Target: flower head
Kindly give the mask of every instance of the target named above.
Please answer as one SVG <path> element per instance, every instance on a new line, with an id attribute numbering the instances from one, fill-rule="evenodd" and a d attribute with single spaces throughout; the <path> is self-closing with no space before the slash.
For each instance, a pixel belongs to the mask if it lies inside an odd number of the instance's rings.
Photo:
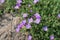
<path id="1" fill-rule="evenodd" d="M 48 29 L 47 26 L 44 26 L 43 29 L 45 31 L 49 30 Z"/>
<path id="2" fill-rule="evenodd" d="M 26 13 L 24 13 L 23 16 L 25 18 L 29 15 Z"/>
<path id="3" fill-rule="evenodd" d="M 50 35 L 50 40 L 54 40 L 54 35 Z"/>
<path id="4" fill-rule="evenodd" d="M 40 1 L 38 0 L 34 0 L 33 3 L 35 4 Z"/>
<path id="5" fill-rule="evenodd" d="M 28 37 L 28 40 L 32 40 L 32 36 L 30 34 Z"/>
<path id="6" fill-rule="evenodd" d="M 34 14 L 34 15 L 36 19 L 34 22 L 34 23 L 39 24 L 41 20 L 41 15 L 40 17 L 39 13 L 38 13 Z"/>
<path id="7" fill-rule="evenodd" d="M 29 29 L 31 28 L 31 26 L 28 22 L 28 24 L 26 24 L 26 28 Z"/>

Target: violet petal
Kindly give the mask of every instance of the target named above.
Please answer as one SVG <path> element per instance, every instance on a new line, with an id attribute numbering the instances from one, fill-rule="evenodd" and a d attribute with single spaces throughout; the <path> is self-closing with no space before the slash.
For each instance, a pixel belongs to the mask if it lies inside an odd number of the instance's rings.
<path id="1" fill-rule="evenodd" d="M 31 27 L 30 23 L 29 25 L 28 23 L 26 26 L 27 29 L 30 29 Z"/>
<path id="2" fill-rule="evenodd" d="M 38 14 L 40 13 L 37 13 L 33 15 L 35 16 L 35 17 L 39 19 L 42 17 Z"/>
<path id="3" fill-rule="evenodd" d="M 38 0 L 34 0 L 33 3 L 35 4 L 40 1 Z"/>
<path id="4" fill-rule="evenodd" d="M 40 23 L 40 19 L 36 19 L 34 22 L 34 23 L 39 24 Z"/>
<path id="5" fill-rule="evenodd" d="M 48 29 L 47 26 L 44 26 L 43 29 L 45 31 L 49 30 Z"/>
<path id="6" fill-rule="evenodd" d="M 29 18 L 31 19 L 28 19 L 28 23 L 32 23 L 33 22 L 33 18 Z"/>
<path id="7" fill-rule="evenodd" d="M 6 1 L 4 0 L 0 0 L 0 3 L 4 3 Z"/>
<path id="8" fill-rule="evenodd" d="M 25 18 L 29 15 L 26 13 L 24 13 L 23 16 Z"/>
<path id="9" fill-rule="evenodd" d="M 54 39 L 54 35 L 50 35 L 50 40 L 53 40 Z"/>
<path id="10" fill-rule="evenodd" d="M 28 37 L 28 40 L 32 40 L 32 36 L 30 34 Z"/>

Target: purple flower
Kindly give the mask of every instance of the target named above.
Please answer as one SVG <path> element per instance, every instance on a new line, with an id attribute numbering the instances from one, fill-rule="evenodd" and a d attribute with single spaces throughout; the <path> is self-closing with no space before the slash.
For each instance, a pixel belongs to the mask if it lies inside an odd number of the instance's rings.
<path id="1" fill-rule="evenodd" d="M 54 40 L 54 35 L 50 35 L 50 40 Z"/>
<path id="2" fill-rule="evenodd" d="M 15 9 L 20 9 L 18 8 L 22 5 L 18 3 L 17 3 L 15 7 Z"/>
<path id="3" fill-rule="evenodd" d="M 22 0 L 16 0 L 18 4 L 19 2 L 19 4 L 22 3 Z"/>
<path id="4" fill-rule="evenodd" d="M 28 19 L 28 23 L 32 23 L 33 22 L 33 18 L 29 18 L 31 19 Z"/>
<path id="5" fill-rule="evenodd" d="M 32 36 L 30 34 L 28 37 L 28 40 L 32 40 Z"/>
<path id="6" fill-rule="evenodd" d="M 43 29 L 45 31 L 49 30 L 48 29 L 47 26 L 44 26 Z"/>
<path id="7" fill-rule="evenodd" d="M 0 4 L 4 3 L 6 1 L 4 0 L 0 0 Z"/>
<path id="8" fill-rule="evenodd" d="M 31 28 L 31 26 L 28 22 L 28 24 L 26 24 L 26 28 L 29 29 Z"/>
<path id="9" fill-rule="evenodd" d="M 41 20 L 41 15 L 40 17 L 39 13 L 38 13 L 34 14 L 34 15 L 36 19 L 34 22 L 34 23 L 39 24 Z"/>
<path id="10" fill-rule="evenodd" d="M 58 14 L 58 18 L 60 18 L 60 14 Z"/>
<path id="11" fill-rule="evenodd" d="M 40 19 L 36 19 L 34 22 L 34 23 L 39 24 L 40 23 Z"/>
<path id="12" fill-rule="evenodd" d="M 25 18 L 29 15 L 26 13 L 24 13 L 23 16 Z"/>
<path id="13" fill-rule="evenodd" d="M 38 0 L 34 0 L 33 3 L 35 4 L 40 1 Z"/>
<path id="14" fill-rule="evenodd" d="M 26 20 L 24 20 L 21 22 L 25 25 L 26 24 Z"/>

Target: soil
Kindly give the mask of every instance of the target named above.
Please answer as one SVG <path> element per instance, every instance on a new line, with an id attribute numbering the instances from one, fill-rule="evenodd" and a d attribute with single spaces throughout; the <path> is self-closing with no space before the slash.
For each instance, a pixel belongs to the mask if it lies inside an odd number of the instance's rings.
<path id="1" fill-rule="evenodd" d="M 17 26 L 18 23 L 19 25 L 20 17 L 16 17 L 14 14 L 8 13 L 6 13 L 4 14 L 0 17 L 0 40 L 27 40 L 27 37 L 28 33 L 26 36 L 26 33 L 21 33 L 20 31 L 18 34 L 15 30 Z"/>

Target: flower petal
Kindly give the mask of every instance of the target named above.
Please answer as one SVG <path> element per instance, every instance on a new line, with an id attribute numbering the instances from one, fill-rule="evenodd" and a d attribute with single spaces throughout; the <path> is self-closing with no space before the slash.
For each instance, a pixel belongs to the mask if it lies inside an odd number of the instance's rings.
<path id="1" fill-rule="evenodd" d="M 34 22 L 34 23 L 39 24 L 40 23 L 40 19 L 36 19 Z"/>
<path id="2" fill-rule="evenodd" d="M 6 1 L 4 0 L 0 0 L 0 3 L 4 3 Z"/>
<path id="3" fill-rule="evenodd" d="M 45 31 L 49 30 L 48 29 L 47 26 L 44 26 L 43 29 Z"/>
<path id="4" fill-rule="evenodd" d="M 16 32 L 19 32 L 20 28 L 16 28 Z"/>
<path id="5" fill-rule="evenodd" d="M 15 6 L 14 9 L 19 9 L 19 6 Z"/>
<path id="6" fill-rule="evenodd" d="M 35 17 L 39 19 L 42 17 L 38 14 L 40 13 L 37 13 L 33 15 L 35 16 Z"/>
<path id="7" fill-rule="evenodd" d="M 17 2 L 18 3 L 22 3 L 22 0 L 16 0 Z"/>
<path id="8" fill-rule="evenodd" d="M 28 23 L 26 26 L 27 29 L 30 29 L 31 27 L 30 23 L 29 25 Z"/>
<path id="9" fill-rule="evenodd" d="M 30 34 L 28 37 L 28 40 L 32 40 L 32 36 Z"/>
<path id="10" fill-rule="evenodd" d="M 26 24 L 26 20 L 24 20 L 21 22 L 25 25 Z"/>
<path id="11" fill-rule="evenodd" d="M 54 40 L 54 35 L 50 35 L 50 40 Z"/>
<path id="12" fill-rule="evenodd" d="M 33 18 L 29 18 L 31 19 L 28 19 L 28 23 L 32 23 L 33 22 Z"/>
<path id="13" fill-rule="evenodd" d="M 33 3 L 35 4 L 40 1 L 38 0 L 34 0 Z"/>
<path id="14" fill-rule="evenodd" d="M 24 13 L 23 16 L 25 18 L 29 15 L 26 13 Z"/>

